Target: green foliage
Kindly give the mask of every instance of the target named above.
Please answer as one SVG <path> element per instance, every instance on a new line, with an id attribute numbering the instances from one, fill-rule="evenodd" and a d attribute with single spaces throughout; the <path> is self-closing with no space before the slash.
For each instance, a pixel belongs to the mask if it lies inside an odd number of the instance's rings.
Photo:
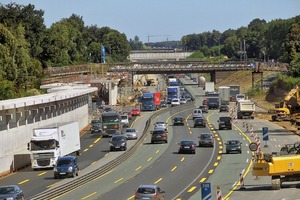
<path id="1" fill-rule="evenodd" d="M 13 83 L 13 82 L 7 80 L 3 80 L 1 81 L 0 82 L 0 86 L 1 84 L 0 91 L 0 100 L 3 100 L 16 98 L 16 93 L 14 91 L 14 87 L 15 87 Z"/>
<path id="2" fill-rule="evenodd" d="M 300 86 L 300 77 L 296 77 L 296 78 L 286 75 L 278 75 L 276 79 L 272 82 L 271 87 L 272 90 L 275 87 L 280 88 L 284 90 L 288 91 L 295 87 L 295 85 L 296 85 Z"/>

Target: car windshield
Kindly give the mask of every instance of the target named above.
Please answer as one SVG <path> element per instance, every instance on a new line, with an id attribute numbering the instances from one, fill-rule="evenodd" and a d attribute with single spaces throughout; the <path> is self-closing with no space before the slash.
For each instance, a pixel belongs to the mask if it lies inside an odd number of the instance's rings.
<path id="1" fill-rule="evenodd" d="M 135 129 L 126 129 L 126 132 L 136 132 Z"/>
<path id="2" fill-rule="evenodd" d="M 180 117 L 175 117 L 175 120 L 182 120 L 184 118 Z"/>
<path id="3" fill-rule="evenodd" d="M 98 124 L 102 122 L 99 120 L 93 120 L 92 119 L 91 124 Z"/>
<path id="4" fill-rule="evenodd" d="M 71 160 L 63 159 L 62 160 L 58 160 L 57 165 L 58 166 L 68 166 L 72 161 Z"/>
<path id="5" fill-rule="evenodd" d="M 239 141 L 228 141 L 228 144 L 231 145 L 238 145 L 239 143 Z"/>
<path id="6" fill-rule="evenodd" d="M 191 141 L 181 141 L 180 144 L 183 145 L 192 145 L 194 143 Z"/>
<path id="7" fill-rule="evenodd" d="M 122 118 L 120 119 L 127 119 L 128 117 L 124 115 L 120 117 Z"/>
<path id="8" fill-rule="evenodd" d="M 112 137 L 112 141 L 125 141 L 124 137 L 123 136 L 121 137 Z"/>
<path id="9" fill-rule="evenodd" d="M 156 122 L 156 125 L 164 125 L 166 123 L 164 122 Z"/>
<path id="10" fill-rule="evenodd" d="M 201 134 L 201 136 L 199 137 L 204 138 L 210 138 L 212 136 L 209 134 Z"/>
<path id="11" fill-rule="evenodd" d="M 173 99 L 172 102 L 178 102 L 180 100 L 176 99 Z"/>
<path id="12" fill-rule="evenodd" d="M 153 188 L 138 188 L 138 189 L 137 193 L 144 194 L 154 194 L 155 193 L 155 189 Z"/>
<path id="13" fill-rule="evenodd" d="M 166 133 L 162 130 L 155 130 L 157 131 L 153 131 L 152 135 L 153 133 L 153 135 L 160 134 Z"/>
<path id="14" fill-rule="evenodd" d="M 220 120 L 221 121 L 229 122 L 231 119 L 232 118 L 226 117 L 221 117 Z"/>
<path id="15" fill-rule="evenodd" d="M 15 193 L 14 188 L 15 187 L 1 187 L 0 190 L 0 194 L 11 194 Z"/>

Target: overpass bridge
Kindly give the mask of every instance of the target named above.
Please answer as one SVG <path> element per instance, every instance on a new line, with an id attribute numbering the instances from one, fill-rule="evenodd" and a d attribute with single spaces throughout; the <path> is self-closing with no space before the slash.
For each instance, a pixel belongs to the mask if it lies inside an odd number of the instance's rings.
<path id="1" fill-rule="evenodd" d="M 288 71 L 288 64 L 284 63 L 266 62 L 243 62 L 239 61 L 231 62 L 212 62 L 190 61 L 164 61 L 160 62 L 156 61 L 157 62 L 133 62 L 129 63 L 109 64 L 91 64 L 61 67 L 49 68 L 47 69 L 46 73 L 48 73 L 50 77 L 60 77 L 70 75 L 95 74 L 103 77 L 112 76 L 119 74 L 128 74 L 133 77 L 134 75 L 143 74 L 169 74 L 192 73 L 209 73 L 212 81 L 216 82 L 218 79 L 218 75 L 222 72 L 248 71 L 252 71 L 252 80 L 254 81 L 255 76 L 258 75 L 262 78 L 263 76 L 263 72 L 268 71 L 280 72 L 284 73 Z"/>

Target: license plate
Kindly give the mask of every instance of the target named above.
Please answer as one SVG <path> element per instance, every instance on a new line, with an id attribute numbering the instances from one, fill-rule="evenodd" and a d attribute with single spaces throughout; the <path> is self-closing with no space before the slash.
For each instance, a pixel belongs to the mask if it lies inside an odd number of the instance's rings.
<path id="1" fill-rule="evenodd" d="M 187 146 L 183 148 L 188 149 L 191 148 Z"/>
<path id="2" fill-rule="evenodd" d="M 64 172 L 60 172 L 60 175 L 65 175 L 67 173 Z"/>
<path id="3" fill-rule="evenodd" d="M 236 150 L 236 148 L 232 148 L 232 150 Z"/>
<path id="4" fill-rule="evenodd" d="M 156 138 L 161 138 L 161 136 L 156 136 Z"/>
<path id="5" fill-rule="evenodd" d="M 150 197 L 144 197 L 141 199 L 150 199 Z"/>
<path id="6" fill-rule="evenodd" d="M 116 146 L 115 148 L 120 148 L 120 146 Z"/>

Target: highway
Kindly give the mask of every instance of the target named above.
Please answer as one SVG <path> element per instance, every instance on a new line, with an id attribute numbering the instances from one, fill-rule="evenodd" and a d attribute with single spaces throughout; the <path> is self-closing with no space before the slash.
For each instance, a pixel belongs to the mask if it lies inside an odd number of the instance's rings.
<path id="1" fill-rule="evenodd" d="M 248 145 L 253 139 L 243 126 L 243 121 L 239 120 L 233 124 L 233 130 L 218 130 L 217 121 L 220 116 L 228 115 L 228 113 L 220 113 L 216 110 L 210 110 L 206 116 L 209 123 L 208 128 L 192 128 L 191 110 L 202 103 L 203 93 L 197 86 L 186 86 L 196 98 L 195 102 L 166 110 L 155 118 L 152 124 L 157 120 L 164 120 L 169 122 L 168 131 L 168 144 L 150 144 L 150 133 L 145 138 L 139 146 L 133 156 L 107 173 L 60 196 L 55 199 L 133 199 L 136 188 L 141 184 L 158 184 L 166 193 L 166 199 L 201 199 L 201 183 L 206 182 L 211 183 L 212 199 L 216 199 L 216 187 L 220 186 L 224 199 L 252 199 L 255 195 L 255 199 L 299 199 L 299 183 L 283 183 L 283 189 L 275 191 L 271 189 L 271 182 L 270 177 L 261 177 L 257 179 L 251 175 L 251 154 Z M 103 138 L 98 134 L 90 134 L 88 132 L 81 137 L 82 154 L 79 158 L 79 165 L 81 169 L 79 177 L 99 167 L 122 154 L 124 152 L 109 152 L 108 138 Z M 54 188 L 73 180 L 72 178 L 57 180 L 53 179 L 53 170 L 34 171 L 29 167 L 22 170 L 0 180 L 1 185 L 19 184 L 25 194 L 26 199 L 49 188 Z M 261 135 L 263 127 L 269 127 L 269 136 L 268 147 L 262 147 L 263 151 L 267 153 L 279 151 L 283 144 L 299 142 L 299 137 L 291 133 L 287 133 L 283 128 L 264 120 L 255 119 L 245 121 L 253 127 L 256 134 Z M 196 154 L 177 154 L 178 142 L 182 139 L 192 139 L 197 144 L 200 131 L 206 132 L 211 131 L 215 136 L 215 147 L 197 147 Z M 243 154 L 223 154 L 224 144 L 230 138 L 237 138 L 243 142 Z M 154 112 L 144 112 L 141 117 L 136 119 L 132 125 L 142 134 L 146 123 L 146 122 Z M 181 115 L 186 119 L 185 126 L 172 126 L 171 119 L 177 115 Z M 239 190 L 239 175 L 242 171 L 245 176 L 245 190 Z M 129 147 L 133 145 L 137 141 L 129 141 Z M 190 80 L 182 79 L 183 82 L 190 83 Z"/>

